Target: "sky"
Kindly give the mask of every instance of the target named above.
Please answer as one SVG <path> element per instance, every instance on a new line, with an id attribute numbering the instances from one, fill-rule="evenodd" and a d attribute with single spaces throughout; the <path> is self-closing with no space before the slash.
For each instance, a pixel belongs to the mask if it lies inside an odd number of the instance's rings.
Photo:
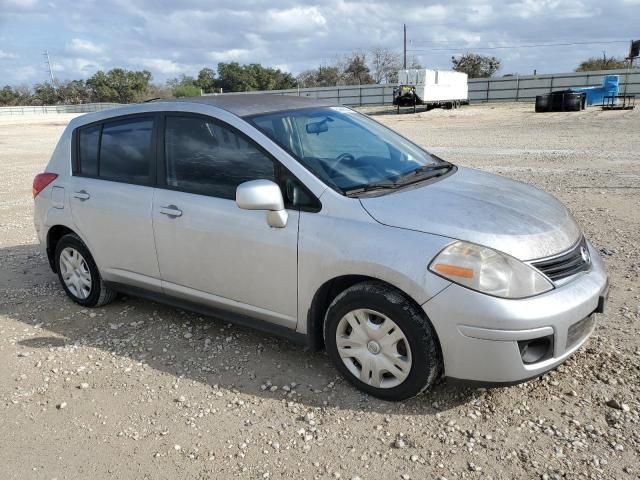
<path id="1" fill-rule="evenodd" d="M 402 51 L 403 23 L 407 23 L 408 57 L 428 68 L 447 69 L 451 68 L 451 56 L 471 52 L 494 55 L 503 62 L 499 74 L 571 72 L 583 58 L 603 55 L 623 57 L 628 53 L 630 39 L 640 39 L 640 0 L 480 0 L 431 2 L 422 0 L 328 0 L 321 2 L 285 0 L 73 0 L 0 0 L 0 85 L 32 84 L 47 81 L 49 76 L 42 52 L 49 50 L 54 77 L 59 80 L 87 78 L 97 71 L 118 67 L 149 70 L 157 83 L 183 74 L 194 75 L 205 66 L 215 68 L 218 62 L 259 63 L 295 73 L 330 63 L 352 51 L 381 47 Z M 537 46 L 560 43 L 573 45 Z"/>

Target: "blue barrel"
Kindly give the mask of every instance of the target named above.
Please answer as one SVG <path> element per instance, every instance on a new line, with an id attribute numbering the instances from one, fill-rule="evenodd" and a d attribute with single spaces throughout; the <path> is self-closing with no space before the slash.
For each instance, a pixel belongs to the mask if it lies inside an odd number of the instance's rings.
<path id="1" fill-rule="evenodd" d="M 586 87 L 572 88 L 571 90 L 575 92 L 582 92 L 586 94 L 586 101 L 587 105 L 601 105 L 605 96 L 615 96 L 619 94 L 619 75 L 605 75 L 603 78 L 602 86 L 598 87 Z"/>

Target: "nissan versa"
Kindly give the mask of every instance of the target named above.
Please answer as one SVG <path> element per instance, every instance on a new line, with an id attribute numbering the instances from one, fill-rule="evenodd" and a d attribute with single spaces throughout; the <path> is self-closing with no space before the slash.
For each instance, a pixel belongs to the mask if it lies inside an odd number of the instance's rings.
<path id="1" fill-rule="evenodd" d="M 350 109 L 317 100 L 294 97 L 246 94 L 143 103 L 86 115 L 73 119 L 65 130 L 46 169 L 34 179 L 35 226 L 50 263 L 70 299 L 88 308 L 105 305 L 121 292 L 147 297 L 299 340 L 316 349 L 325 348 L 337 369 L 353 384 L 372 395 L 393 401 L 408 398 L 428 389 L 440 375 L 491 384 L 523 381 L 556 367 L 584 343 L 594 328 L 594 314 L 603 311 L 609 283 L 598 253 L 584 237 L 568 210 L 551 196 L 528 185 L 446 162 L 373 120 Z"/>

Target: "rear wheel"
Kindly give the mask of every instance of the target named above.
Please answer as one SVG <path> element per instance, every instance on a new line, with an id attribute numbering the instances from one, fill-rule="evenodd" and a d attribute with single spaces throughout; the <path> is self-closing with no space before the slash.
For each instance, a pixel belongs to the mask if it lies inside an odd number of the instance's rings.
<path id="1" fill-rule="evenodd" d="M 98 307 L 111 302 L 116 296 L 116 292 L 106 287 L 101 277 L 97 267 L 88 249 L 79 237 L 74 234 L 67 234 L 60 239 L 56 245 L 55 256 L 56 268 L 60 282 L 68 296 L 75 302 L 85 307 Z"/>
<path id="2" fill-rule="evenodd" d="M 328 309 L 325 320 L 325 342 L 329 356 L 336 367 L 346 379 L 360 389 L 379 398 L 396 401 L 412 397 L 426 390 L 435 382 L 442 370 L 442 360 L 435 332 L 424 314 L 406 295 L 394 288 L 380 282 L 364 282 L 351 287 L 336 297 Z"/>

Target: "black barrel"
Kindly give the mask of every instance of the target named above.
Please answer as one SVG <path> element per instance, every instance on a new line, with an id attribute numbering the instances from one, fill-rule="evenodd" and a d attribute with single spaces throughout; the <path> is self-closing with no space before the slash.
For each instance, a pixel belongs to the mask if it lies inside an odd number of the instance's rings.
<path id="1" fill-rule="evenodd" d="M 579 111 L 582 109 L 583 93 L 575 93 L 565 93 L 564 96 L 563 111 Z"/>
<path id="2" fill-rule="evenodd" d="M 535 112 L 545 112 L 549 111 L 550 100 L 550 96 L 547 94 L 543 95 L 540 95 L 536 96 L 535 108 Z"/>
<path id="3" fill-rule="evenodd" d="M 556 112 L 565 111 L 565 96 L 569 94 L 568 92 L 561 91 L 563 92 L 554 92 L 550 94 L 550 106 L 549 111 Z"/>

